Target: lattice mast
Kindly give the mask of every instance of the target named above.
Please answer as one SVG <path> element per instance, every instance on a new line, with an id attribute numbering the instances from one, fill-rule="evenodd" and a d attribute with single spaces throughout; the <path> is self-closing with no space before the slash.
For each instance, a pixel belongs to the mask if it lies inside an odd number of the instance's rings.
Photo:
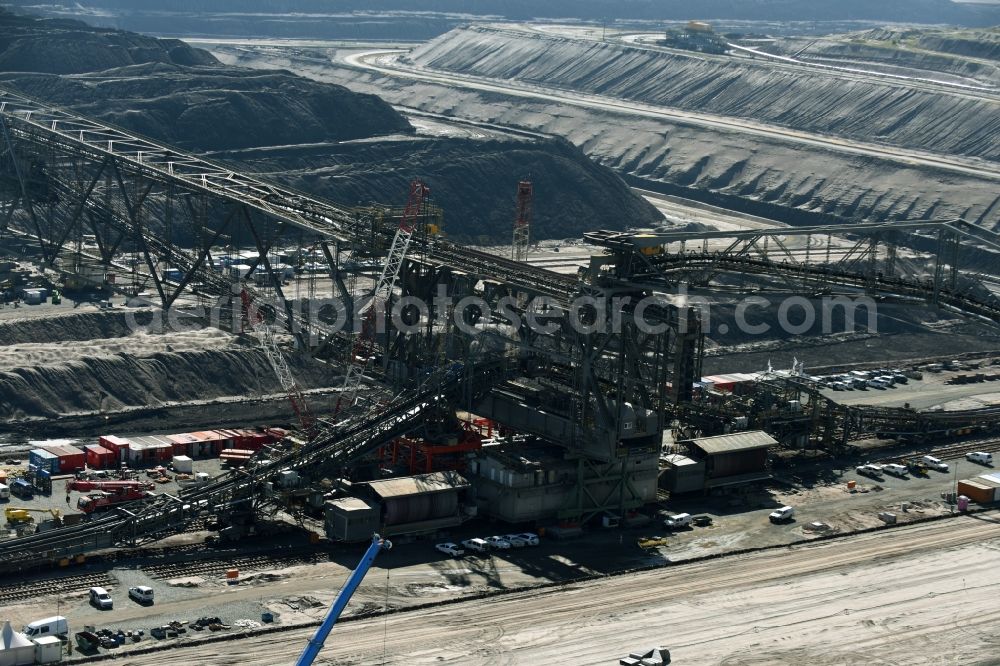
<path id="1" fill-rule="evenodd" d="M 244 318 L 248 327 L 256 336 L 290 403 L 304 433 L 310 436 L 316 424 L 305 397 L 297 383 L 279 347 L 273 326 L 266 323 L 262 314 L 255 304 L 248 290 L 244 288 L 240 293 Z"/>
<path id="2" fill-rule="evenodd" d="M 514 223 L 513 233 L 512 252 L 511 258 L 516 261 L 526 261 L 527 257 L 530 234 L 530 222 L 533 194 L 533 187 L 531 181 L 523 180 L 518 183 L 517 200 L 517 216 Z"/>
<path id="3" fill-rule="evenodd" d="M 348 363 L 342 390 L 335 411 L 354 405 L 359 389 L 375 355 L 376 330 L 379 312 L 390 300 L 407 253 L 423 206 L 431 191 L 421 180 L 413 180 L 410 185 L 408 202 L 390 248 L 380 277 L 375 286 L 370 301 L 359 310 L 361 317 L 361 330 L 355 342 Z"/>

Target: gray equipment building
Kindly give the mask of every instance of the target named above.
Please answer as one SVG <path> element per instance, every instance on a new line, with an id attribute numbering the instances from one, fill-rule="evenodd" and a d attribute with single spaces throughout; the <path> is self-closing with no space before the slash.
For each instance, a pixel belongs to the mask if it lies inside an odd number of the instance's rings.
<path id="1" fill-rule="evenodd" d="M 508 448 L 492 447 L 485 449 L 472 465 L 480 508 L 491 516 L 512 523 L 546 520 L 557 518 L 571 520 L 580 515 L 582 506 L 606 507 L 605 515 L 627 518 L 622 512 L 656 501 L 657 477 L 657 459 L 655 455 L 633 455 L 622 461 L 600 464 L 569 455 L 561 447 L 545 446 L 513 446 Z"/>
<path id="2" fill-rule="evenodd" d="M 435 531 L 459 525 L 472 515 L 465 496 L 470 484 L 460 473 L 449 471 L 405 477 L 401 477 L 354 484 L 351 490 L 355 496 L 328 501 L 325 507 L 326 534 L 332 539 L 346 541 L 362 541 L 370 539 L 375 531 L 384 536 Z"/>
<path id="3" fill-rule="evenodd" d="M 768 466 L 768 449 L 779 444 L 769 433 L 757 430 L 709 437 L 696 438 L 686 441 L 693 459 L 704 461 L 705 467 L 705 489 L 744 484 L 769 479 L 771 475 Z"/>

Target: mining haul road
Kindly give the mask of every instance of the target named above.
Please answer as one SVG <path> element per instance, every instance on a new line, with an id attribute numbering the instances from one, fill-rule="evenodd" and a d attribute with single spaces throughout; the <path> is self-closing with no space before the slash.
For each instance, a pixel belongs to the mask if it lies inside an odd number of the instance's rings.
<path id="1" fill-rule="evenodd" d="M 513 593 L 348 622 L 335 626 L 317 664 L 613 664 L 630 652 L 656 645 L 668 646 L 678 664 L 806 664 L 817 666 L 851 663 L 884 664 L 996 664 L 1000 646 L 1000 512 L 993 511 L 830 540 Z M 171 665 L 273 665 L 292 664 L 314 630 L 304 629 L 173 649 L 168 658 Z M 122 655 L 114 663 L 135 666 L 147 664 L 155 655 Z"/>

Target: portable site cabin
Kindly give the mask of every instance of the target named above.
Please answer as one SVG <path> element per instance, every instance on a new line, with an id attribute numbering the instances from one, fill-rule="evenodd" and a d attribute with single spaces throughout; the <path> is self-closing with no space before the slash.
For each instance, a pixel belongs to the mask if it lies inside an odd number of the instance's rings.
<path id="1" fill-rule="evenodd" d="M 115 466 L 117 461 L 117 457 L 115 453 L 98 444 L 91 444 L 84 447 L 86 458 L 87 466 L 93 469 L 107 469 Z"/>
<path id="2" fill-rule="evenodd" d="M 84 451 L 67 443 L 59 444 L 45 444 L 40 447 L 58 458 L 59 462 L 59 467 L 57 471 L 60 473 L 71 473 L 85 468 L 86 464 L 86 455 Z"/>

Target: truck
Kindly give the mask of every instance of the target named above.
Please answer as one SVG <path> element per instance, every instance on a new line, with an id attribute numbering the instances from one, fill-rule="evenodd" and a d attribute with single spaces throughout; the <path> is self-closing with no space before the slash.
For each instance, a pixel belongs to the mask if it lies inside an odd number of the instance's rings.
<path id="1" fill-rule="evenodd" d="M 111 508 L 117 505 L 130 502 L 144 499 L 150 496 L 148 492 L 136 489 L 123 489 L 113 494 L 103 491 L 96 491 L 85 497 L 80 497 L 77 504 L 77 508 L 87 514 Z"/>
<path id="2" fill-rule="evenodd" d="M 72 490 L 83 492 L 99 491 L 112 492 L 117 492 L 124 489 L 137 490 L 154 490 L 155 484 L 151 482 L 135 480 L 123 481 L 119 480 L 115 481 L 94 481 L 78 479 L 74 479 L 67 483 L 67 491 Z"/>

